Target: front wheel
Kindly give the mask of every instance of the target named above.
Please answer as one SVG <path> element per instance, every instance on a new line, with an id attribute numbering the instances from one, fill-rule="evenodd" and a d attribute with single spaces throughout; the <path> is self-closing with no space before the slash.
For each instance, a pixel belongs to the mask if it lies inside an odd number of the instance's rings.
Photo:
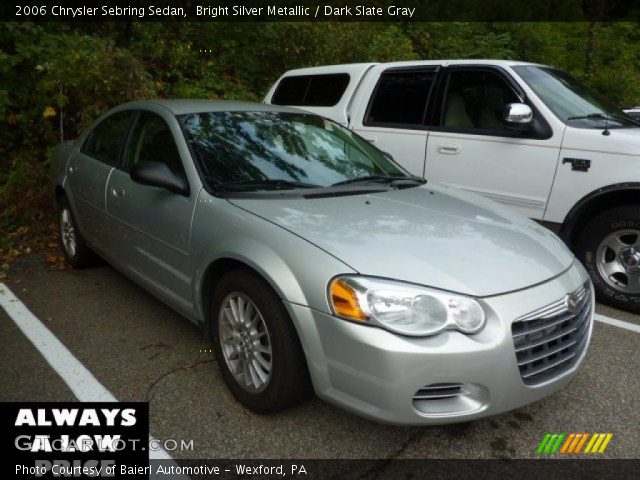
<path id="1" fill-rule="evenodd" d="M 615 307 L 636 313 L 640 313 L 640 205 L 627 205 L 611 209 L 600 214 L 591 220 L 580 234 L 576 247 L 576 254 L 586 267 L 592 279 L 598 299 L 602 302 Z"/>
<path id="2" fill-rule="evenodd" d="M 267 413 L 281 410 L 302 401 L 310 391 L 310 382 L 305 357 L 295 329 L 281 299 L 265 281 L 249 269 L 239 268 L 228 273 L 220 281 L 214 293 L 211 331 L 217 363 L 223 378 L 234 395 L 245 407 L 260 413 Z"/>

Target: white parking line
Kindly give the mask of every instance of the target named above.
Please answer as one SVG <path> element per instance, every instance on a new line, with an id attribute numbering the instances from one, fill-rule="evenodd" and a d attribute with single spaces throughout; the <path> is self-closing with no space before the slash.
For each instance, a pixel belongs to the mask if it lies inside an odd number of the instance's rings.
<path id="1" fill-rule="evenodd" d="M 612 318 L 599 314 L 595 314 L 593 318 L 597 321 L 620 328 L 640 333 L 640 325 L 629 322 L 627 322 Z"/>
<path id="2" fill-rule="evenodd" d="M 68 386 L 79 401 L 84 402 L 114 402 L 118 401 L 94 376 L 57 338 L 13 293 L 5 284 L 0 283 L 0 305 L 56 372 Z M 169 460 L 173 458 L 163 449 L 149 450 L 149 459 L 164 460 Z M 158 441 L 153 444 L 159 445 Z M 155 440 L 150 436 L 151 441 Z"/>

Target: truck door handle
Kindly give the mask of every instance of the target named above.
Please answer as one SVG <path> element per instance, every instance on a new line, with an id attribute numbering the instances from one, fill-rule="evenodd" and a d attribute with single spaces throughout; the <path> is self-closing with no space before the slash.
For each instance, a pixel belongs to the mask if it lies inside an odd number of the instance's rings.
<path id="1" fill-rule="evenodd" d="M 459 154 L 462 148 L 460 145 L 439 145 L 437 148 L 437 152 L 444 154 L 453 155 Z"/>
<path id="2" fill-rule="evenodd" d="M 366 140 L 371 143 L 376 143 L 377 139 L 377 137 L 362 137 Z"/>
<path id="3" fill-rule="evenodd" d="M 111 193 L 113 197 L 118 198 L 122 197 L 125 195 L 125 191 L 123 188 L 119 187 L 114 187 L 111 189 Z"/>

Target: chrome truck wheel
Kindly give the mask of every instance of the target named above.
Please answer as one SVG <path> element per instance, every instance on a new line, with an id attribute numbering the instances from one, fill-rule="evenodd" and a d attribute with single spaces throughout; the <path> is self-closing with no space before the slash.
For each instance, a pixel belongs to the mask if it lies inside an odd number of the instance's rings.
<path id="1" fill-rule="evenodd" d="M 620 291 L 631 294 L 640 294 L 640 230 L 633 229 L 617 230 L 604 238 L 597 249 L 596 258 L 599 273 L 608 285 Z"/>
<path id="2" fill-rule="evenodd" d="M 601 213 L 589 221 L 578 235 L 574 251 L 577 257 L 584 265 L 592 278 L 597 298 L 601 302 L 617 308 L 640 314 L 640 206 L 634 204 L 612 208 Z"/>

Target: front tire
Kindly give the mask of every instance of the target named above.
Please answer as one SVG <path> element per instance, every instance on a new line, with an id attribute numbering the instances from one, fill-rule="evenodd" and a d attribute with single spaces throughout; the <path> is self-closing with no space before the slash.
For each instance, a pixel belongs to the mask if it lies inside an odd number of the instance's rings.
<path id="1" fill-rule="evenodd" d="M 231 391 L 241 404 L 258 413 L 269 413 L 279 411 L 299 403 L 307 397 L 310 391 L 310 382 L 305 357 L 296 331 L 282 301 L 270 286 L 250 269 L 240 268 L 228 273 L 220 280 L 214 294 L 211 317 L 211 334 L 217 363 L 222 376 Z"/>
<path id="2" fill-rule="evenodd" d="M 611 209 L 600 214 L 589 222 L 579 236 L 576 247 L 576 255 L 583 263 L 591 276 L 598 300 L 611 306 L 636 313 L 640 313 L 640 205 L 626 205 Z"/>
<path id="3" fill-rule="evenodd" d="M 98 261 L 98 257 L 90 248 L 82 236 L 77 226 L 74 215 L 66 198 L 59 201 L 59 227 L 60 245 L 67 262 L 76 269 L 80 269 L 95 265 Z"/>

